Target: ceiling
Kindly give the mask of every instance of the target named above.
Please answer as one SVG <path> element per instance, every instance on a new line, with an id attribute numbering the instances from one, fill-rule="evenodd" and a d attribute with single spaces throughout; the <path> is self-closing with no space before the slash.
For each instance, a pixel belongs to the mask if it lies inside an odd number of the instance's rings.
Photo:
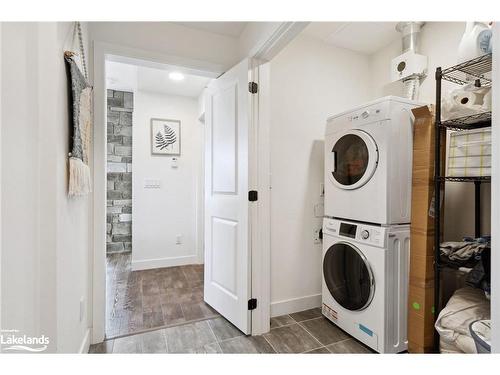
<path id="1" fill-rule="evenodd" d="M 247 24 L 247 22 L 175 22 L 178 24 L 203 31 L 205 31 L 231 37 L 237 38 L 240 36 Z"/>
<path id="2" fill-rule="evenodd" d="M 197 98 L 212 78 L 194 75 L 183 72 L 185 78 L 181 81 L 174 81 L 169 78 L 169 73 L 173 71 L 181 71 L 177 68 L 165 65 L 160 68 L 156 68 L 125 63 L 113 61 L 106 61 L 106 80 L 108 89 L 131 91 L 138 90 L 170 95 L 174 95 Z"/>
<path id="3" fill-rule="evenodd" d="M 386 46 L 401 37 L 400 33 L 395 30 L 396 22 L 311 22 L 303 31 L 304 34 L 317 38 L 328 44 L 339 47 L 366 54 L 371 54 Z"/>

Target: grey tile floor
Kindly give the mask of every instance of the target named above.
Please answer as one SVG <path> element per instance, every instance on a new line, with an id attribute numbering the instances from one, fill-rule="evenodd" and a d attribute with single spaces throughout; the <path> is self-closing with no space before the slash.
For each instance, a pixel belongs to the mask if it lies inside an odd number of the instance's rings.
<path id="1" fill-rule="evenodd" d="M 106 339 L 114 338 L 155 328 L 171 326 L 219 316 L 219 314 L 203 301 L 203 265 L 190 265 L 139 271 L 131 271 L 131 253 L 121 253 L 107 255 L 107 299 Z"/>
<path id="2" fill-rule="evenodd" d="M 271 331 L 261 336 L 245 336 L 223 317 L 218 317 L 128 336 L 106 341 L 100 344 L 91 346 L 89 353 L 309 353 L 313 354 L 330 353 L 373 353 L 370 349 L 349 336 L 322 316 L 319 309 L 313 309 L 271 319 Z"/>

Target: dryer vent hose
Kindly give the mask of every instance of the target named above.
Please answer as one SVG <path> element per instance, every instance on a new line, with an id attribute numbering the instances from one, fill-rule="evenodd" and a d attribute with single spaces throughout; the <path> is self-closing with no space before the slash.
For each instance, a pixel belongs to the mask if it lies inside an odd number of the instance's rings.
<path id="1" fill-rule="evenodd" d="M 418 97 L 420 85 L 420 81 L 419 77 L 414 77 L 403 81 L 404 87 L 404 96 L 407 98 L 411 100 L 418 100 Z"/>

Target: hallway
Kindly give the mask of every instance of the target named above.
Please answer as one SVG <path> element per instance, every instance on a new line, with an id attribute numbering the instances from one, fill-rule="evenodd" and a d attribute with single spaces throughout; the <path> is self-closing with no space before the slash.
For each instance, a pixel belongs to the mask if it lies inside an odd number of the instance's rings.
<path id="1" fill-rule="evenodd" d="M 220 315 L 203 301 L 203 265 L 189 265 L 138 271 L 131 271 L 131 253 L 116 253 L 107 255 L 107 285 L 106 298 L 107 302 L 106 337 L 108 339 L 161 327 L 166 327 L 216 317 Z"/>

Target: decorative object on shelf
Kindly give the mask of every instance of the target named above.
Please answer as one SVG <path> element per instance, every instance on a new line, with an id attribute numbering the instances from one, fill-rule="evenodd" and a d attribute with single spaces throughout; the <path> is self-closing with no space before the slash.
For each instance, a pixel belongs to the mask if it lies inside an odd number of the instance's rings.
<path id="1" fill-rule="evenodd" d="M 180 155 L 180 121 L 176 120 L 152 118 L 151 121 L 151 151 L 153 155 Z"/>
<path id="2" fill-rule="evenodd" d="M 68 50 L 64 52 L 64 56 L 70 75 L 72 113 L 71 132 L 71 152 L 69 155 L 69 177 L 68 196 L 74 196 L 87 195 L 91 190 L 91 182 L 90 169 L 88 163 L 92 129 L 92 99 L 93 89 L 88 80 L 81 28 L 80 22 L 75 22 L 73 33 L 73 41 L 75 40 L 75 36 L 78 35 L 79 47 L 79 54 L 73 50 Z"/>
<path id="3" fill-rule="evenodd" d="M 458 63 L 470 60 L 484 54 L 491 53 L 491 40 L 492 32 L 487 23 L 479 22 L 466 22 L 466 28 L 460 43 L 458 51 Z"/>

